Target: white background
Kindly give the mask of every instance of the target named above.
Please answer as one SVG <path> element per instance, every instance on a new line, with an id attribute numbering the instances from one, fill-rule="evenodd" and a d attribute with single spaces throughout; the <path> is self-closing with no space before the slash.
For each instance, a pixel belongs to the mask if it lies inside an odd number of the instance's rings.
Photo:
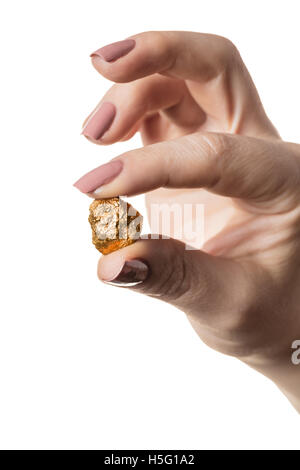
<path id="1" fill-rule="evenodd" d="M 256 83 L 267 111 L 285 140 L 299 141 L 300 77 L 299 54 L 299 1 L 160 0 L 102 1 L 83 0 L 21 1 L 1 2 L 0 20 L 1 108 L 1 224 L 0 265 L 1 270 L 0 355 L 0 448 L 192 449 L 300 448 L 299 417 L 273 384 L 235 359 L 220 355 L 202 344 L 182 313 L 169 306 L 126 290 L 100 284 L 96 276 L 98 253 L 90 242 L 91 234 L 87 219 L 90 200 L 72 188 L 72 183 L 87 171 L 129 148 L 140 146 L 139 136 L 128 143 L 105 147 L 94 146 L 80 135 L 81 123 L 110 85 L 90 65 L 89 53 L 106 44 L 145 30 L 191 30 L 225 35 L 236 43 Z M 143 199 L 139 197 L 135 205 L 143 211 Z"/>

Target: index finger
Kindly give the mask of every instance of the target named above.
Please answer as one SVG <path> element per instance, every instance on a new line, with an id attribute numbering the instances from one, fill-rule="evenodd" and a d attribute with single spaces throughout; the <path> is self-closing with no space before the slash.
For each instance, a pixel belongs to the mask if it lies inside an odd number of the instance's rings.
<path id="1" fill-rule="evenodd" d="M 284 143 L 275 143 L 258 139 L 227 134 L 205 133 L 195 133 L 181 138 L 151 145 L 128 152 L 86 174 L 75 183 L 75 187 L 92 197 L 99 198 L 107 198 L 117 196 L 131 196 L 151 191 L 161 187 L 168 188 L 204 188 L 219 195 L 242 199 L 251 204 L 254 208 L 261 207 L 262 211 L 282 212 L 298 204 L 299 192 L 299 161 L 295 159 L 293 154 L 288 151 Z"/>

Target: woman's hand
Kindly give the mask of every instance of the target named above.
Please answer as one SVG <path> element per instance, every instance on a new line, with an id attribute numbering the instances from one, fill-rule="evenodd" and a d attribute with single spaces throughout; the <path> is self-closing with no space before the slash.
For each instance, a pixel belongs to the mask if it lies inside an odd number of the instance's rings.
<path id="1" fill-rule="evenodd" d="M 186 204 L 203 204 L 205 209 L 205 243 L 201 251 L 186 249 L 185 232 L 180 239 L 145 239 L 102 258 L 99 264 L 99 276 L 103 281 L 123 285 L 173 304 L 185 312 L 201 339 L 214 349 L 237 357 L 269 377 L 281 388 L 300 412 L 300 367 L 291 363 L 292 343 L 300 337 L 300 146 L 282 141 L 265 113 L 254 85 L 234 45 L 226 39 L 217 36 L 182 32 L 149 32 L 137 35 L 123 42 L 104 47 L 92 54 L 92 63 L 101 75 L 117 83 L 107 93 L 85 123 L 83 133 L 91 141 L 104 145 L 128 139 L 140 130 L 145 147 L 125 153 L 81 178 L 74 186 L 92 197 L 130 196 L 146 192 L 147 205 L 151 221 L 151 205 L 163 203 L 183 208 Z M 163 234 L 172 236 L 178 232 L 175 221 Z"/>

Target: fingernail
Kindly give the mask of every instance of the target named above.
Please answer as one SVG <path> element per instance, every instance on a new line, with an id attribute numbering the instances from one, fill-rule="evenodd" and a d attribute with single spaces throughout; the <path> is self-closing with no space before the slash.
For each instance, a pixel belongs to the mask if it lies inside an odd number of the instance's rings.
<path id="1" fill-rule="evenodd" d="M 139 260 L 129 260 L 131 261 L 126 261 L 122 267 L 120 272 L 113 279 L 105 280 L 103 282 L 113 285 L 123 286 L 125 287 L 134 286 L 140 284 L 147 279 L 149 273 L 149 269 L 147 265 L 143 262 Z"/>
<path id="2" fill-rule="evenodd" d="M 132 39 L 128 39 L 116 42 L 105 46 L 97 50 L 90 55 L 90 57 L 99 57 L 107 62 L 111 62 L 116 60 L 128 54 L 135 46 L 136 42 Z"/>
<path id="3" fill-rule="evenodd" d="M 84 193 L 90 193 L 100 189 L 100 187 L 111 182 L 114 178 L 118 176 L 121 171 L 123 167 L 123 162 L 119 160 L 114 160 L 99 167 L 91 171 L 80 178 L 74 185 L 79 190 Z"/>
<path id="4" fill-rule="evenodd" d="M 110 127 L 115 117 L 116 113 L 116 108 L 114 104 L 110 103 L 103 103 L 99 108 L 89 119 L 82 131 L 82 134 L 87 137 L 91 138 L 95 140 L 99 140 Z"/>

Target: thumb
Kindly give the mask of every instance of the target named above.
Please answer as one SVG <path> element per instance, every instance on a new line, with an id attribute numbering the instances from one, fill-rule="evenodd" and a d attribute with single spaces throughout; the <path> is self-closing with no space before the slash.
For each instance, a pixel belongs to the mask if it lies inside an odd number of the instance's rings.
<path id="1" fill-rule="evenodd" d="M 152 297 L 156 297 L 177 307 L 190 315 L 204 315 L 208 313 L 213 316 L 220 314 L 225 310 L 235 311 L 241 300 L 236 298 L 237 293 L 245 292 L 244 288 L 238 288 L 244 277 L 242 268 L 234 261 L 211 256 L 201 251 L 186 249 L 185 243 L 172 239 L 143 239 L 130 246 L 101 257 L 98 268 L 98 275 L 100 280 L 113 285 L 127 287 Z M 231 290 L 234 285 L 234 292 Z"/>

